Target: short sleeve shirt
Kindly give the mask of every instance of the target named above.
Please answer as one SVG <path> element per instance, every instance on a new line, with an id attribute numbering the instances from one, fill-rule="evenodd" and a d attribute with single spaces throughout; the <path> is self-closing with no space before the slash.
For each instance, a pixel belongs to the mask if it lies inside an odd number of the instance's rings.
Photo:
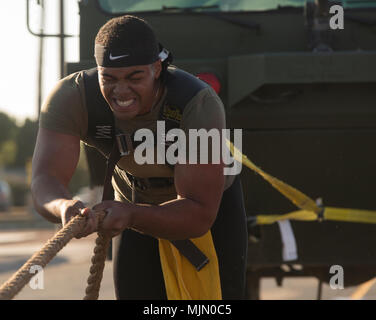
<path id="1" fill-rule="evenodd" d="M 71 74 L 58 82 L 42 106 L 40 118 L 40 127 L 61 133 L 79 137 L 85 143 L 89 143 L 88 130 L 88 111 L 86 105 L 84 80 L 82 71 Z M 226 128 L 224 107 L 220 99 L 212 88 L 208 86 L 197 93 L 187 104 L 182 115 L 180 126 L 186 133 L 191 129 L 204 129 L 209 130 L 213 128 L 222 130 Z M 173 177 L 174 173 L 173 167 L 166 164 L 146 164 L 140 165 L 135 162 L 133 153 L 122 157 L 116 166 L 112 182 L 115 192 L 115 199 L 119 201 L 131 201 L 132 187 L 126 173 L 127 172 L 136 177 L 144 178 L 157 177 Z M 116 126 L 125 133 L 133 133 L 140 128 L 146 128 L 155 132 L 159 118 L 160 110 L 164 103 L 167 95 L 167 89 L 165 89 L 160 99 L 149 112 L 126 121 L 115 119 Z M 174 185 L 166 187 L 150 188 L 143 190 L 136 190 L 138 202 L 154 204 L 159 204 L 176 198 L 176 191 Z M 225 176 L 225 190 L 233 183 L 234 176 Z"/>

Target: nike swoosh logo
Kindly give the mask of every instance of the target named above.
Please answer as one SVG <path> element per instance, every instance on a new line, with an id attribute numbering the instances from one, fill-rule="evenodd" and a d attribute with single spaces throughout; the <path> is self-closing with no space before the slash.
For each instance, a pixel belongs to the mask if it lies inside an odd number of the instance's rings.
<path id="1" fill-rule="evenodd" d="M 129 56 L 129 54 L 117 56 L 112 56 L 112 53 L 110 53 L 109 58 L 111 60 L 115 60 Z"/>

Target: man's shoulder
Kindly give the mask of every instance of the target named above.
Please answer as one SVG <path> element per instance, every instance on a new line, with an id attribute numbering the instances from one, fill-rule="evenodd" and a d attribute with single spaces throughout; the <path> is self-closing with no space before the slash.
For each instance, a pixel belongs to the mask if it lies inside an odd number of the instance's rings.
<path id="1" fill-rule="evenodd" d="M 168 92 L 167 97 L 167 104 L 178 107 L 182 111 L 199 92 L 208 88 L 208 84 L 202 81 L 196 77 L 192 74 L 185 71 L 174 66 L 170 66 L 167 71 L 166 84 Z"/>
<path id="2" fill-rule="evenodd" d="M 175 66 L 170 66 L 167 70 L 167 76 L 166 81 L 167 85 L 173 89 L 183 90 L 192 92 L 198 91 L 208 86 L 208 84 L 198 78 L 194 75 L 186 71 Z"/>
<path id="3" fill-rule="evenodd" d="M 214 128 L 225 128 L 225 109 L 223 104 L 220 98 L 216 93 L 212 87 L 208 85 L 208 86 L 198 91 L 190 100 L 186 106 L 182 115 L 182 120 L 181 127 L 186 128 L 198 129 L 203 128 L 209 129 Z"/>
<path id="4" fill-rule="evenodd" d="M 82 89 L 84 88 L 85 80 L 86 78 L 93 77 L 97 82 L 97 70 L 98 69 L 95 68 L 91 69 L 87 69 L 81 70 L 71 73 L 63 78 L 59 80 L 57 85 L 61 87 L 62 88 L 69 90 L 70 89 L 74 89 L 78 88 Z"/>
<path id="5" fill-rule="evenodd" d="M 98 80 L 96 74 L 94 77 L 93 71 L 96 71 L 96 67 L 95 70 L 91 69 L 87 70 L 82 70 L 74 72 L 66 76 L 58 81 L 55 86 L 51 91 L 45 103 L 47 106 L 52 102 L 62 105 L 66 107 L 67 104 L 81 104 L 86 111 L 86 101 L 87 97 L 86 93 L 87 79 L 93 76 L 92 79 L 98 84 Z"/>
<path id="6" fill-rule="evenodd" d="M 40 126 L 44 128 L 66 134 L 78 136 L 82 138 L 86 136 L 87 128 L 87 112 L 85 104 L 85 99 L 83 78 L 82 71 L 78 71 L 67 76 L 58 81 L 43 103 L 41 110 L 40 122 Z"/>
<path id="7" fill-rule="evenodd" d="M 192 98 L 187 105 L 185 109 L 185 113 L 189 113 L 195 110 L 198 112 L 205 114 L 205 113 L 210 111 L 224 113 L 224 106 L 220 98 L 212 88 L 209 86 L 202 89 L 195 94 Z"/>
<path id="8" fill-rule="evenodd" d="M 75 83 L 76 85 L 80 84 L 81 81 L 83 81 L 83 74 L 85 70 L 79 70 L 81 71 L 77 71 L 70 74 L 61 79 L 60 82 L 67 83 Z"/>
<path id="9" fill-rule="evenodd" d="M 82 71 L 78 71 L 68 75 L 61 79 L 57 81 L 57 82 L 51 91 L 46 101 L 52 100 L 56 100 L 56 98 L 59 100 L 68 101 L 71 99 L 80 95 L 80 91 L 83 90 L 84 86 L 83 80 Z"/>

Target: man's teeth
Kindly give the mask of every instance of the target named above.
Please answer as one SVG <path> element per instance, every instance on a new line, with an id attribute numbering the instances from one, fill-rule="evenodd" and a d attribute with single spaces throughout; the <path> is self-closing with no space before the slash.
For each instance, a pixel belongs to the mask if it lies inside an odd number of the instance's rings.
<path id="1" fill-rule="evenodd" d="M 116 103 L 120 106 L 123 107 L 127 107 L 133 103 L 134 101 L 134 99 L 126 100 L 120 100 L 116 99 Z"/>

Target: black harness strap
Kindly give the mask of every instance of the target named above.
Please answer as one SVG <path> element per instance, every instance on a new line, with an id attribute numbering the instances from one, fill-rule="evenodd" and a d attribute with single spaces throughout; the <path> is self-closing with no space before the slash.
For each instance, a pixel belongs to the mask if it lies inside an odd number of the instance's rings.
<path id="1" fill-rule="evenodd" d="M 107 160 L 107 164 L 105 178 L 103 184 L 103 190 L 102 201 L 109 200 L 113 200 L 114 198 L 114 192 L 111 181 L 115 167 L 117 163 L 120 159 L 121 157 L 116 141 L 115 141 L 109 157 Z"/>
<path id="2" fill-rule="evenodd" d="M 115 138 L 115 123 L 113 114 L 102 94 L 99 85 L 97 68 L 92 68 L 92 69 L 84 71 L 85 96 L 86 102 L 86 106 L 88 113 L 88 134 L 89 139 L 88 143 L 102 153 L 107 158 L 108 158 L 112 149 Z"/>

